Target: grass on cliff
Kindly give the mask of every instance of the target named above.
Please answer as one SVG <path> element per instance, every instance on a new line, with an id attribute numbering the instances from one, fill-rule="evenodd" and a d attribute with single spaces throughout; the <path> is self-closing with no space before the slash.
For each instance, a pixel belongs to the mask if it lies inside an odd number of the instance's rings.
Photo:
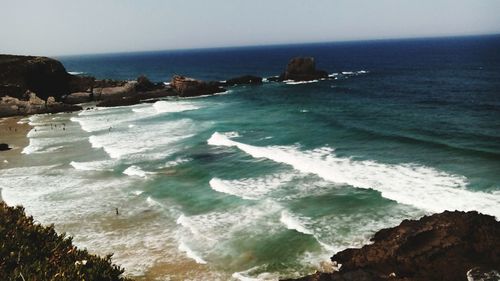
<path id="1" fill-rule="evenodd" d="M 35 280 L 54 280 L 69 281 L 84 280 L 88 281 L 97 280 L 109 280 L 132 281 L 122 276 L 124 269 L 111 263 L 111 254 L 103 258 L 98 256 L 89 254 L 86 250 L 80 250 L 72 244 L 72 238 L 57 234 L 52 226 L 45 227 L 35 223 L 32 217 L 27 217 L 23 207 L 10 207 L 0 201 L 0 280 L 18 280 L 22 281 Z"/>

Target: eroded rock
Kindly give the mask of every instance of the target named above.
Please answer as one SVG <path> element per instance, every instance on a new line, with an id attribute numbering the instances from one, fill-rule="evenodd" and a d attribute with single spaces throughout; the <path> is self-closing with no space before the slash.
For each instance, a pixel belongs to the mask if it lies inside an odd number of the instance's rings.
<path id="1" fill-rule="evenodd" d="M 468 276 L 476 276 L 478 272 L 470 269 L 480 268 L 485 276 L 493 276 L 500 271 L 500 223 L 494 217 L 480 214 L 476 212 L 447 212 L 424 217 L 419 220 L 405 220 L 399 226 L 378 231 L 372 239 L 373 244 L 364 246 L 360 249 L 347 249 L 336 254 L 330 259 L 342 265 L 339 272 L 331 273 L 318 273 L 295 280 L 309 281 L 330 280 L 370 280 L 427 281 L 438 280 L 445 281 L 468 280 Z"/>
<path id="2" fill-rule="evenodd" d="M 329 77 L 326 71 L 316 69 L 315 59 L 312 57 L 295 57 L 290 60 L 285 71 L 279 78 L 279 80 L 309 81 L 314 80 L 320 79 Z"/>
<path id="3" fill-rule="evenodd" d="M 225 89 L 219 86 L 217 82 L 207 82 L 186 77 L 182 76 L 175 75 L 172 79 L 170 84 L 174 90 L 178 93 L 178 95 L 182 97 L 186 97 L 206 95 L 211 95 L 217 93 L 226 91 Z"/>

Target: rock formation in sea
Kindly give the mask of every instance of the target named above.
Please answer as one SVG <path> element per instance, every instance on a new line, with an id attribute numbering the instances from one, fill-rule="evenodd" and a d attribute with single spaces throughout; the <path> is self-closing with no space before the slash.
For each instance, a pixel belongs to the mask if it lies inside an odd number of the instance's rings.
<path id="1" fill-rule="evenodd" d="M 179 96 L 183 97 L 187 97 L 205 95 L 210 95 L 226 91 L 227 90 L 219 86 L 219 83 L 213 82 L 207 82 L 183 76 L 175 75 L 172 79 L 170 84 L 174 90 Z"/>
<path id="2" fill-rule="evenodd" d="M 348 249 L 335 254 L 330 260 L 335 264 L 341 265 L 339 271 L 331 273 L 318 273 L 294 280 L 307 281 L 366 281 L 371 280 L 418 281 L 427 281 L 438 280 L 442 281 L 477 280 L 500 280 L 500 223 L 494 217 L 473 212 L 447 212 L 424 217 L 418 220 L 404 220 L 399 226 L 378 231 L 372 239 L 373 244 L 364 246 L 360 249 Z"/>
<path id="3" fill-rule="evenodd" d="M 321 70 L 316 69 L 315 59 L 312 57 L 295 57 L 290 60 L 286 68 L 285 72 L 280 75 L 277 80 L 282 81 L 286 80 L 303 81 L 308 81 L 320 79 L 328 77 L 328 72 Z"/>
<path id="4" fill-rule="evenodd" d="M 98 80 L 93 77 L 87 76 L 72 75 L 67 72 L 62 63 L 54 59 L 45 57 L 6 55 L 0 55 L 0 117 L 46 113 L 53 113 L 80 110 L 79 104 L 94 102 L 99 106 L 116 106 L 131 105 L 143 102 L 152 101 L 171 96 L 189 97 L 213 94 L 226 91 L 223 87 L 247 84 L 257 85 L 262 83 L 262 77 L 247 75 L 233 78 L 223 82 L 213 81 L 203 81 L 176 75 L 172 79 L 169 86 L 162 83 L 154 83 L 144 76 L 139 76 L 136 81 Z M 279 76 L 267 79 L 271 81 L 282 81 L 286 80 L 303 81 L 313 80 L 328 77 L 326 71 L 316 70 L 315 61 L 313 57 L 297 57 L 290 60 L 284 73 Z"/>

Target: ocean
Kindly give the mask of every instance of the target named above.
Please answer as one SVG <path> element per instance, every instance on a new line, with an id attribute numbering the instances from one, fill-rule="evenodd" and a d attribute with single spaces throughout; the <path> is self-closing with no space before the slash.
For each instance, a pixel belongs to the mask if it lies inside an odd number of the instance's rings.
<path id="1" fill-rule="evenodd" d="M 58 57 L 69 71 L 102 78 L 134 79 L 143 74 L 156 82 L 168 82 L 174 73 L 202 79 L 222 80 L 246 74 L 268 77 L 281 74 L 290 58 L 297 56 L 314 56 L 319 69 L 328 70 L 332 79 L 307 83 L 264 82 L 261 86 L 236 86 L 217 96 L 183 99 L 171 99 L 125 107 L 100 108 L 71 113 L 32 116 L 23 120 L 34 126 L 28 135 L 29 143 L 18 160 L 0 171 L 1 195 L 8 204 L 20 204 L 41 223 L 54 224 L 57 230 L 73 236 L 76 244 L 98 254 L 114 253 L 113 260 L 126 268 L 126 273 L 141 280 L 274 280 L 287 277 L 298 277 L 315 271 L 337 251 L 366 244 L 377 230 L 397 225 L 403 220 L 448 210 L 474 210 L 500 218 L 500 36 L 394 40 L 192 50 Z"/>

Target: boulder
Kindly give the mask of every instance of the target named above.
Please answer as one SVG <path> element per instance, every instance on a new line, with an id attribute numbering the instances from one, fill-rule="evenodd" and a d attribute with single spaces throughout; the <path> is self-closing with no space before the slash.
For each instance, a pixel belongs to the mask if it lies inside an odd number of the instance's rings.
<path id="1" fill-rule="evenodd" d="M 227 91 L 223 88 L 216 82 L 207 82 L 194 79 L 182 76 L 175 75 L 172 79 L 170 84 L 172 88 L 176 91 L 178 95 L 182 97 L 186 97 L 206 95 L 211 95 L 217 93 Z"/>
<path id="2" fill-rule="evenodd" d="M 121 86 L 109 87 L 102 88 L 100 92 L 101 92 L 99 98 L 104 100 L 107 99 L 117 99 L 134 95 L 136 92 L 135 87 L 137 83 L 136 81 L 130 81 Z"/>
<path id="3" fill-rule="evenodd" d="M 46 105 L 49 105 L 47 106 L 54 104 L 56 104 L 56 101 L 54 97 L 51 96 L 47 98 Z"/>
<path id="4" fill-rule="evenodd" d="M 8 144 L 4 143 L 0 143 L 0 151 L 4 151 L 9 150 L 11 149 Z"/>
<path id="5" fill-rule="evenodd" d="M 279 80 L 283 80 L 306 81 L 315 80 L 328 77 L 328 72 L 321 70 L 316 70 L 315 59 L 312 57 L 297 57 L 290 60 L 284 73 L 281 75 Z"/>
<path id="6" fill-rule="evenodd" d="M 30 105 L 35 105 L 40 106 L 45 105 L 46 102 L 38 97 L 36 94 L 28 90 L 25 94 L 25 96 L 27 100 Z"/>
<path id="7" fill-rule="evenodd" d="M 409 281 L 439 280 L 444 281 L 467 280 L 498 280 L 500 269 L 500 223 L 494 217 L 473 212 L 447 212 L 424 217 L 419 220 L 405 220 L 398 226 L 378 231 L 372 239 L 373 244 L 364 246 L 360 249 L 348 249 L 335 254 L 331 259 L 333 263 L 341 264 L 340 271 L 332 273 L 317 273 L 297 280 L 307 281 L 332 280 L 346 281 L 351 280 L 376 280 Z M 473 275 L 490 276 L 497 276 L 496 279 L 466 278 Z"/>
<path id="8" fill-rule="evenodd" d="M 228 86 L 240 85 L 247 84 L 253 84 L 255 85 L 262 84 L 262 77 L 255 76 L 249 75 L 245 75 L 243 76 L 232 78 L 227 80 L 224 84 Z"/>
<path id="9" fill-rule="evenodd" d="M 64 112 L 77 111 L 82 109 L 81 107 L 77 106 L 70 105 L 58 102 L 56 102 L 54 97 L 49 97 L 46 102 L 39 98 L 36 94 L 31 92 L 27 92 L 28 100 L 20 100 L 20 99 L 8 96 L 1 97 L 0 102 L 0 117 L 4 117 L 20 115 L 51 113 Z"/>

